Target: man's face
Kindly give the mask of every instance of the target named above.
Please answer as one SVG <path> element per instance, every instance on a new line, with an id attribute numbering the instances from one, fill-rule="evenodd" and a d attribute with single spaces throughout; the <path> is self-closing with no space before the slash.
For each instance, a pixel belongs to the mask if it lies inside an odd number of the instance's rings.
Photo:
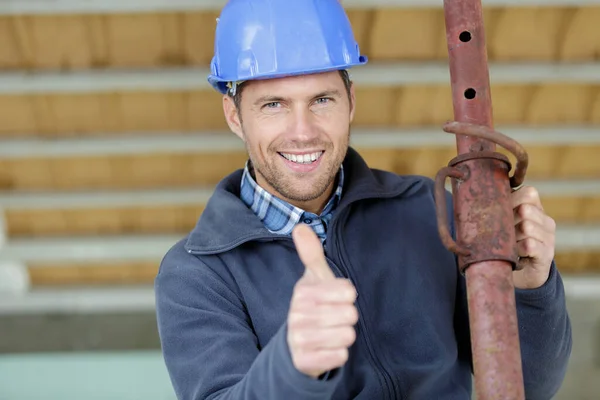
<path id="1" fill-rule="evenodd" d="M 243 139 L 255 170 L 257 182 L 268 191 L 296 205 L 306 204 L 323 206 L 334 183 L 336 175 L 345 156 L 349 145 L 350 125 L 354 112 L 354 93 L 353 88 L 350 101 L 343 81 L 338 71 L 270 80 L 251 81 L 244 84 L 239 117 L 230 97 L 224 96 L 224 108 L 228 122 L 233 131 Z"/>

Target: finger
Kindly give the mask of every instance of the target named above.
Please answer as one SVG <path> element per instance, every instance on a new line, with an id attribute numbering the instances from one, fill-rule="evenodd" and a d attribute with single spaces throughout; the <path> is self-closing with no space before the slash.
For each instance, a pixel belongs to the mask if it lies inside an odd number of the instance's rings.
<path id="1" fill-rule="evenodd" d="M 514 221 L 515 225 L 519 225 L 522 221 L 531 221 L 536 223 L 542 226 L 547 232 L 554 233 L 556 229 L 556 222 L 550 217 L 545 214 L 542 210 L 537 207 L 530 204 L 522 204 L 514 209 Z"/>
<path id="2" fill-rule="evenodd" d="M 358 321 L 359 316 L 356 307 L 344 304 L 340 305 L 331 305 L 327 304 L 316 307 L 309 305 L 301 306 L 291 311 L 288 317 L 288 324 L 291 329 L 304 329 L 308 327 L 324 328 L 344 326 L 354 326 Z"/>
<path id="3" fill-rule="evenodd" d="M 357 296 L 357 292 L 354 286 L 348 280 L 341 278 L 336 278 L 335 280 L 316 285 L 309 280 L 307 284 L 303 279 L 295 286 L 292 301 L 292 307 L 314 307 L 315 304 L 322 304 L 326 303 L 337 304 L 353 304 Z"/>
<path id="4" fill-rule="evenodd" d="M 343 327 L 335 327 L 315 329 L 294 330 L 291 334 L 291 346 L 298 351 L 303 351 L 346 348 L 352 345 L 356 338 L 356 332 L 353 326 L 345 326 Z"/>
<path id="5" fill-rule="evenodd" d="M 522 204 L 529 204 L 539 208 L 539 209 L 543 210 L 543 208 L 540 197 L 538 191 L 534 187 L 528 186 L 524 186 L 516 190 L 511 193 L 511 200 L 513 209 L 517 207 Z"/>
<path id="6" fill-rule="evenodd" d="M 321 242 L 312 229 L 308 225 L 300 224 L 293 229 L 293 238 L 298 254 L 308 273 L 318 279 L 323 281 L 336 279 L 333 272 L 330 268 L 325 258 Z"/>
<path id="7" fill-rule="evenodd" d="M 299 371 L 319 371 L 314 373 L 307 372 L 312 375 L 318 375 L 323 371 L 327 371 L 335 369 L 345 364 L 349 356 L 348 348 L 340 348 L 338 349 L 324 349 L 316 351 L 306 352 L 300 352 L 294 355 L 294 364 Z"/>
<path id="8" fill-rule="evenodd" d="M 546 248 L 545 244 L 535 239 L 531 238 L 527 238 L 517 242 L 517 246 L 518 256 L 522 258 L 529 258 L 534 259 L 539 258 L 539 255 L 543 253 L 545 248 Z"/>
<path id="9" fill-rule="evenodd" d="M 553 238 L 553 234 L 549 232 L 541 225 L 536 222 L 529 220 L 521 221 L 521 222 L 515 226 L 515 233 L 517 241 L 525 239 L 530 238 L 534 239 L 543 243 L 551 244 Z"/>

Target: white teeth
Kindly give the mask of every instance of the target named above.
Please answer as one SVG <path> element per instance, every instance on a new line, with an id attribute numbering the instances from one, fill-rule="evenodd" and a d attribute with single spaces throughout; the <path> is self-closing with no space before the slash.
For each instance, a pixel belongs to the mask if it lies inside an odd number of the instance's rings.
<path id="1" fill-rule="evenodd" d="M 308 154 L 298 155 L 286 153 L 280 153 L 282 156 L 289 160 L 293 162 L 305 164 L 311 163 L 317 160 L 323 154 L 322 150 L 321 152 L 317 152 Z"/>

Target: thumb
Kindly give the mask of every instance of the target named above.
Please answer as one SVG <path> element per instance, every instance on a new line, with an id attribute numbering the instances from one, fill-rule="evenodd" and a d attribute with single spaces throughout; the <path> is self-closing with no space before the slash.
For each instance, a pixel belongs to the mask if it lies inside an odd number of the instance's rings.
<path id="1" fill-rule="evenodd" d="M 335 275 L 327 263 L 320 240 L 314 232 L 308 225 L 300 224 L 294 228 L 292 235 L 299 256 L 306 269 L 306 274 L 311 275 L 321 281 L 335 279 Z"/>

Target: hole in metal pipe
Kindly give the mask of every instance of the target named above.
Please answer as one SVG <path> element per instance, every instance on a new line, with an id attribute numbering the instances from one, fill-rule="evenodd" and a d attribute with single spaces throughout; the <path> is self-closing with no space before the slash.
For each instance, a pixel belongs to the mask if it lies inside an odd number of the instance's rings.
<path id="1" fill-rule="evenodd" d="M 476 90 L 472 88 L 468 88 L 464 93 L 465 98 L 471 100 L 475 98 L 476 96 Z"/>
<path id="2" fill-rule="evenodd" d="M 470 41 L 472 38 L 471 33 L 467 31 L 464 31 L 460 33 L 459 36 L 460 41 L 465 43 Z"/>

